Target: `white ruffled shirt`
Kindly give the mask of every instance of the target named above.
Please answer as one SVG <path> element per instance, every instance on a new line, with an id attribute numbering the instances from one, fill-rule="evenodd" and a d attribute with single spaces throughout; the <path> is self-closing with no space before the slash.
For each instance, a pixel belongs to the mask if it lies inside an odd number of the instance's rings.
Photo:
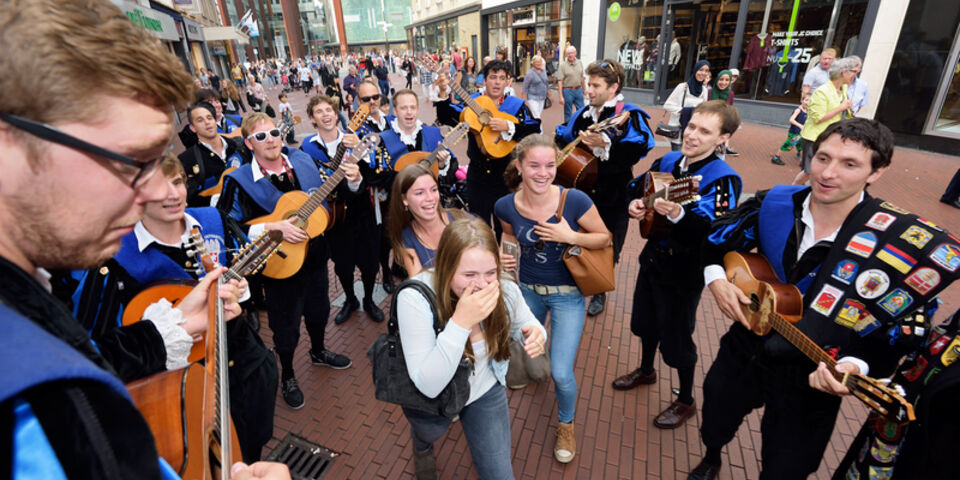
<path id="1" fill-rule="evenodd" d="M 598 109 L 591 105 L 587 109 L 584 114 L 585 117 L 592 119 L 594 124 L 599 123 L 599 116 L 603 109 L 610 107 L 615 107 L 617 103 L 624 100 L 623 94 L 618 94 L 616 97 L 606 102 Z M 593 154 L 603 161 L 609 160 L 610 150 L 612 146 L 612 141 L 606 133 L 601 133 L 605 142 L 605 147 L 593 147 Z"/>

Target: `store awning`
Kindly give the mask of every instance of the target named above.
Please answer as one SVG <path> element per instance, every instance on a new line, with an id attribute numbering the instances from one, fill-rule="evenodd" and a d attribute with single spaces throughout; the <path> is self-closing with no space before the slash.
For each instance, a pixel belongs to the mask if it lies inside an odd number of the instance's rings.
<path id="1" fill-rule="evenodd" d="M 236 41 L 241 44 L 249 44 L 249 37 L 241 32 L 237 31 L 233 26 L 225 26 L 223 27 L 203 27 L 203 34 L 205 41 Z"/>

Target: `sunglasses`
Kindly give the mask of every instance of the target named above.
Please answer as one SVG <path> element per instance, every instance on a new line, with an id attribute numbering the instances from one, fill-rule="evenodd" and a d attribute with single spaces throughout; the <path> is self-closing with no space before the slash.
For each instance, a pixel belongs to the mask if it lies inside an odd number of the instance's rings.
<path id="1" fill-rule="evenodd" d="M 0 113 L 0 119 L 12 126 L 41 139 L 54 143 L 91 155 L 101 157 L 139 170 L 130 183 L 131 188 L 136 189 L 140 187 L 156 173 L 163 156 L 159 156 L 151 160 L 144 162 L 136 160 L 130 157 L 87 142 L 48 125 L 10 114 Z"/>
<path id="2" fill-rule="evenodd" d="M 381 95 L 379 94 L 375 94 L 375 95 L 363 97 L 359 97 L 359 100 L 362 102 L 379 101 L 381 97 Z"/>
<path id="3" fill-rule="evenodd" d="M 273 138 L 280 138 L 281 132 L 277 127 L 268 131 L 263 131 L 254 133 L 246 137 L 249 140 L 255 140 L 258 142 L 262 142 L 267 141 L 268 135 Z"/>

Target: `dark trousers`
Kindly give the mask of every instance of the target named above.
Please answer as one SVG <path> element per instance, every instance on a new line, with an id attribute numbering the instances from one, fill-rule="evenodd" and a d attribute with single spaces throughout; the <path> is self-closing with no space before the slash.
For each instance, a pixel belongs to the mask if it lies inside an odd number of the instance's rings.
<path id="1" fill-rule="evenodd" d="M 468 178 L 467 193 L 467 200 L 469 205 L 469 211 L 485 222 L 493 226 L 498 239 L 502 233 L 502 228 L 499 221 L 494 214 L 494 205 L 498 199 L 508 194 L 509 191 L 504 183 L 481 182 Z M 475 168 L 482 168 L 478 166 Z"/>
<path id="2" fill-rule="evenodd" d="M 349 209 L 344 223 L 337 225 L 325 234 L 328 239 L 331 256 L 334 263 L 334 270 L 348 300 L 355 298 L 353 285 L 355 268 L 359 268 L 365 289 L 370 288 L 364 294 L 371 294 L 379 266 L 378 263 L 380 243 L 380 233 L 372 216 L 349 217 Z"/>
<path id="3" fill-rule="evenodd" d="M 629 216 L 627 210 L 627 203 L 619 206 L 597 206 L 600 215 L 607 229 L 612 233 L 613 239 L 612 238 L 614 253 L 614 262 L 618 263 L 628 229 L 629 223 Z"/>
<path id="4" fill-rule="evenodd" d="M 701 417 L 701 438 L 708 448 L 720 448 L 734 437 L 744 417 L 756 408 L 765 407 L 761 423 L 762 448 L 761 453 L 762 466 L 761 479 L 805 479 L 818 468 L 833 430 L 841 399 L 808 387 L 808 375 L 815 367 L 814 363 L 804 358 L 781 361 L 771 359 L 762 353 L 761 339 L 739 324 L 735 324 L 721 339 L 718 354 L 705 379 L 703 390 L 704 399 Z"/>
<path id="5" fill-rule="evenodd" d="M 383 275 L 382 279 L 386 282 L 386 279 L 392 276 L 391 268 L 392 266 L 389 257 L 392 249 L 386 224 L 387 220 L 386 216 L 389 210 L 389 202 L 381 202 L 380 206 L 382 217 L 382 223 L 376 226 L 378 234 L 378 262 Z"/>
<path id="6" fill-rule="evenodd" d="M 948 202 L 952 202 L 960 200 L 960 170 L 959 168 L 952 178 L 941 198 L 941 201 Z"/>
<path id="7" fill-rule="evenodd" d="M 228 323 L 229 371 L 231 404 L 231 414 L 238 436 L 244 462 L 249 463 L 260 460 L 262 449 L 272 436 L 278 374 L 275 357 L 265 346 L 258 334 L 259 322 L 256 311 L 246 306 L 243 315 Z"/>
<path id="8" fill-rule="evenodd" d="M 631 332 L 642 339 L 644 345 L 655 345 L 659 342 L 659 349 L 665 363 L 672 368 L 694 367 L 697 360 L 697 352 L 693 337 L 695 327 L 696 313 L 702 290 L 702 285 L 692 288 L 660 283 L 656 281 L 657 273 L 640 268 L 634 292 L 631 316 Z"/>
<path id="9" fill-rule="evenodd" d="M 275 349 L 278 354 L 294 353 L 299 341 L 300 321 L 302 317 L 311 341 L 312 348 L 316 351 L 324 350 L 324 334 L 330 311 L 328 273 L 326 244 L 321 237 L 311 241 L 303 267 L 294 275 L 285 279 L 272 279 L 264 277 L 265 302 L 267 306 L 269 326 L 273 333 Z"/>

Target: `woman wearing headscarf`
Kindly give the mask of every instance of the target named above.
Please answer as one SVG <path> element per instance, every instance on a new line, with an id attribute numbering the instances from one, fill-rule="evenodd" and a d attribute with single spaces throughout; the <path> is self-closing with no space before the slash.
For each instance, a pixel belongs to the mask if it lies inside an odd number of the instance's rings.
<path id="1" fill-rule="evenodd" d="M 694 108 L 701 103 L 708 100 L 709 96 L 708 89 L 703 87 L 708 86 L 710 81 L 710 65 L 708 61 L 702 60 L 695 64 L 693 72 L 686 82 L 678 84 L 664 103 L 664 109 L 670 114 L 669 125 L 679 125 L 681 134 L 676 138 L 670 138 L 672 151 L 679 151 L 681 147 L 683 132 Z"/>
<path id="2" fill-rule="evenodd" d="M 721 100 L 730 105 L 734 105 L 733 74 L 731 70 L 722 70 L 718 75 L 716 81 L 710 91 L 709 100 Z M 724 155 L 735 156 L 740 155 L 730 147 L 730 141 L 729 138 L 723 148 Z"/>

